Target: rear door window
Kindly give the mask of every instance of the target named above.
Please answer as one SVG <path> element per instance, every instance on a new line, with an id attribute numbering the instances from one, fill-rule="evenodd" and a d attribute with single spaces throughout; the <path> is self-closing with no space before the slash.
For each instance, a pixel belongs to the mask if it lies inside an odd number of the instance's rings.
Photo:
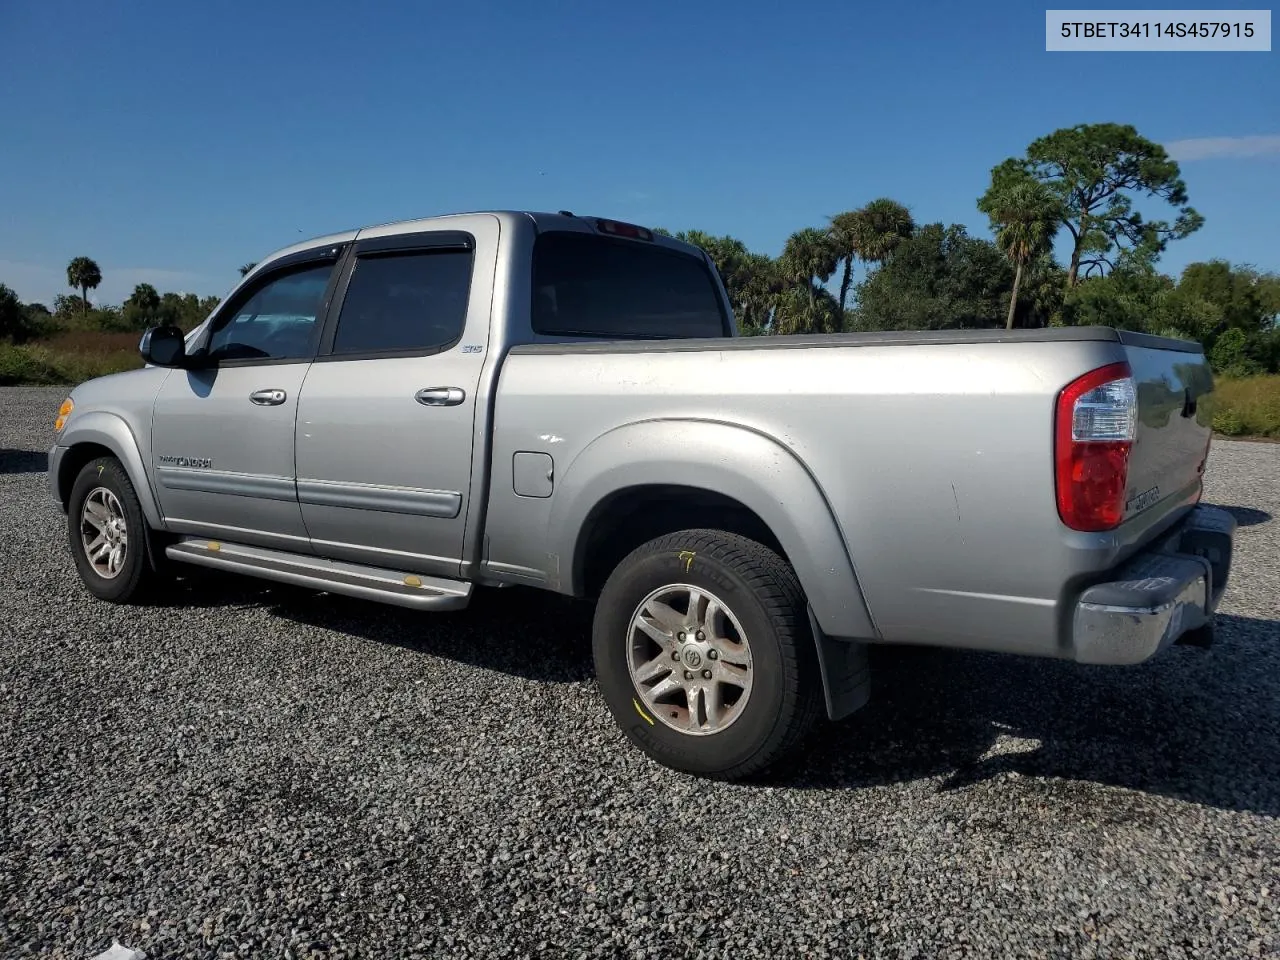
<path id="1" fill-rule="evenodd" d="M 703 259 L 650 243 L 555 230 L 539 235 L 534 246 L 532 326 L 538 334 L 610 339 L 650 339 L 720 337 L 728 335 L 727 319 L 710 269 Z"/>

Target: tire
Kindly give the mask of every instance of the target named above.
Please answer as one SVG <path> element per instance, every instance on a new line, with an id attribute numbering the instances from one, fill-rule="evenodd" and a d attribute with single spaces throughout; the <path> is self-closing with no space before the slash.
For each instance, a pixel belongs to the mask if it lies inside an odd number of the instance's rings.
<path id="1" fill-rule="evenodd" d="M 613 570 L 600 595 L 593 624 L 593 654 L 600 689 L 617 723 L 631 740 L 656 762 L 680 771 L 716 779 L 739 780 L 758 775 L 795 747 L 816 721 L 821 704 L 821 685 L 816 651 L 801 587 L 789 565 L 777 554 L 747 537 L 697 528 L 663 536 L 638 547 Z M 699 621 L 705 626 L 702 636 L 694 628 Z"/>
<path id="2" fill-rule="evenodd" d="M 77 476 L 70 494 L 67 513 L 70 548 L 80 577 L 91 594 L 102 600 L 123 604 L 141 601 L 160 576 L 150 561 L 151 534 L 132 483 L 122 465 L 113 457 L 100 457 L 86 464 Z M 94 526 L 89 516 L 96 517 L 98 522 L 113 523 L 113 531 L 103 539 L 118 548 L 118 556 L 112 557 L 113 550 L 101 556 L 101 526 Z M 100 543 L 92 559 L 88 547 L 96 542 Z M 95 505 L 86 510 L 86 500 Z"/>

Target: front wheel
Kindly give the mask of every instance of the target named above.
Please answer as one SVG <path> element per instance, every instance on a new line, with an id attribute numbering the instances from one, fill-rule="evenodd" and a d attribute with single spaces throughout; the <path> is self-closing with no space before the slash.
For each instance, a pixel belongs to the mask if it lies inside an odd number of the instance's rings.
<path id="1" fill-rule="evenodd" d="M 147 539 L 150 533 L 133 485 L 121 464 L 112 457 L 101 457 L 85 465 L 74 482 L 68 504 L 68 531 L 70 546 L 79 575 L 90 592 L 100 599 L 118 603 L 127 603 L 140 599 L 158 574 L 149 561 Z"/>
<path id="2" fill-rule="evenodd" d="M 759 773 L 791 749 L 814 723 L 822 700 L 816 655 L 802 591 L 793 571 L 779 555 L 745 537 L 713 530 L 687 530 L 657 538 L 634 551 L 613 571 L 598 600 L 593 631 L 593 651 L 598 680 L 611 712 L 628 737 L 653 759 L 677 770 L 734 781 Z"/>

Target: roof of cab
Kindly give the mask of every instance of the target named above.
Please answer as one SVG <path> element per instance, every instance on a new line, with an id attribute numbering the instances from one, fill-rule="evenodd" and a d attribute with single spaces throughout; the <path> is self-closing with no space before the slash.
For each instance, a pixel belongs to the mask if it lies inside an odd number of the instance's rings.
<path id="1" fill-rule="evenodd" d="M 263 257 L 247 275 L 246 279 L 273 262 L 299 252 L 323 246 L 350 242 L 364 233 L 375 230 L 382 236 L 425 231 L 437 226 L 445 227 L 451 220 L 479 216 L 493 216 L 500 219 L 525 218 L 531 219 L 539 232 L 553 230 L 595 233 L 594 221 L 617 219 L 559 212 L 545 212 L 525 210 L 482 210 L 444 214 L 422 218 L 365 225 L 361 227 L 310 238 L 274 251 Z M 664 246 L 702 255 L 700 248 L 666 235 L 654 232 L 653 240 Z"/>

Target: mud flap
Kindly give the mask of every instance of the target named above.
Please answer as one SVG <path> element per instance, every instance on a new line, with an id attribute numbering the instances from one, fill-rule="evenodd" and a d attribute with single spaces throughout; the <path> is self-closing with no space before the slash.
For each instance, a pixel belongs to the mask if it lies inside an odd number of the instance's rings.
<path id="1" fill-rule="evenodd" d="M 832 720 L 839 720 L 850 715 L 865 705 L 870 699 L 870 675 L 866 643 L 832 639 L 822 632 L 811 607 L 808 616 L 818 655 L 828 717 Z"/>

